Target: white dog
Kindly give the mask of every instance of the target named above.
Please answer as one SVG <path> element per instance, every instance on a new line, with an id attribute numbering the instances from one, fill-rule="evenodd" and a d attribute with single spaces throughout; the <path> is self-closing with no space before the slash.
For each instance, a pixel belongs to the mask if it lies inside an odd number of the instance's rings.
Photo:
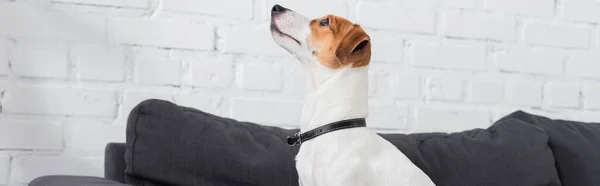
<path id="1" fill-rule="evenodd" d="M 301 133 L 289 138 L 290 145 L 301 145 L 296 158 L 296 164 L 300 185 L 310 186 L 435 186 L 429 177 L 392 144 L 366 128 L 364 121 L 368 114 L 368 66 L 371 56 L 371 47 L 370 38 L 360 26 L 340 17 L 330 15 L 312 20 L 279 5 L 272 7 L 271 30 L 276 43 L 294 55 L 308 71 L 308 87 L 309 91 L 304 104 L 301 122 Z"/>

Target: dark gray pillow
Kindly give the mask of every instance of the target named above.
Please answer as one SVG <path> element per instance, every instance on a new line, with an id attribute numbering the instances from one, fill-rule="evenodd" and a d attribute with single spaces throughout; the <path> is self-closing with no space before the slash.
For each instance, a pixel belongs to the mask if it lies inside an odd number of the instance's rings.
<path id="1" fill-rule="evenodd" d="M 209 114 L 195 109 L 179 106 L 166 101 L 152 99 L 143 102 L 133 109 L 129 117 L 127 129 L 126 172 L 128 176 L 127 182 L 134 185 L 248 185 L 265 186 L 298 185 L 294 162 L 298 148 L 285 145 L 285 137 L 298 131 L 265 126 L 248 122 L 242 122 Z M 497 123 L 488 129 L 478 129 L 452 134 L 438 133 L 416 134 L 380 134 L 386 139 L 392 142 L 432 179 L 439 186 L 513 186 L 560 185 L 552 154 L 548 146 L 548 137 L 544 130 L 517 120 L 508 119 Z"/>
<path id="2" fill-rule="evenodd" d="M 380 134 L 394 144 L 431 178 L 437 186 L 542 186 L 557 186 L 561 185 L 555 166 L 553 155 L 548 145 L 548 136 L 542 129 L 517 120 L 506 120 L 496 123 L 487 129 L 475 129 L 462 132 L 447 134 L 443 133 L 431 134 L 413 134 L 409 135 L 391 134 Z"/>
<path id="3" fill-rule="evenodd" d="M 596 186 L 600 185 L 600 123 L 588 123 L 582 122 L 550 119 L 542 116 L 534 115 L 521 111 L 507 115 L 500 120 L 518 120 L 544 129 L 549 135 L 549 145 L 553 151 L 557 166 L 558 173 L 563 184 L 569 186 Z"/>
<path id="4" fill-rule="evenodd" d="M 286 136 L 293 134 L 293 131 L 253 124 L 220 117 L 194 109 L 179 106 L 166 101 L 151 99 L 142 102 L 133 109 L 128 118 L 126 143 L 127 149 L 125 154 L 126 166 L 125 172 L 128 176 L 126 182 L 135 185 L 190 185 L 213 186 L 271 186 L 298 185 L 293 156 L 298 152 L 284 143 Z"/>

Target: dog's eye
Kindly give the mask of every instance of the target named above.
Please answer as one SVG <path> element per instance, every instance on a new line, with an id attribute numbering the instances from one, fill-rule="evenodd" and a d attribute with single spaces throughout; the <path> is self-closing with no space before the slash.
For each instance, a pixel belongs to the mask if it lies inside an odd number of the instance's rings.
<path id="1" fill-rule="evenodd" d="M 321 20 L 320 25 L 321 26 L 329 26 L 329 18 L 328 18 Z"/>

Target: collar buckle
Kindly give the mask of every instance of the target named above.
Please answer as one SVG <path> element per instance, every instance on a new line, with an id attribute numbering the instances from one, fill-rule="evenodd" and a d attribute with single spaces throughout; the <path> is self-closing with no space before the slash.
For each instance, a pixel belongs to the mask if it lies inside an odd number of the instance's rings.
<path id="1" fill-rule="evenodd" d="M 290 136 L 287 137 L 287 144 L 290 146 L 300 145 L 302 142 L 300 134 L 300 132 L 295 133 L 294 135 Z"/>

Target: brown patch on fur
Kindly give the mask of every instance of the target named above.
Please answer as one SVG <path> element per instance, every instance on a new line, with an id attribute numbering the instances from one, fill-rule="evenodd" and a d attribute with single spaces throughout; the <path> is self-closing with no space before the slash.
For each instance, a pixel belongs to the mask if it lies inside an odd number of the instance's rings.
<path id="1" fill-rule="evenodd" d="M 360 26 L 340 17 L 331 15 L 328 15 L 324 17 L 312 20 L 310 24 L 311 32 L 311 36 L 308 41 L 312 48 L 314 48 L 313 54 L 317 57 L 318 61 L 325 66 L 333 69 L 337 69 L 350 64 L 354 67 L 360 67 L 368 65 L 370 63 L 371 55 L 371 49 L 370 38 Z M 329 19 L 329 26 L 323 26 L 319 23 L 325 19 Z"/>

